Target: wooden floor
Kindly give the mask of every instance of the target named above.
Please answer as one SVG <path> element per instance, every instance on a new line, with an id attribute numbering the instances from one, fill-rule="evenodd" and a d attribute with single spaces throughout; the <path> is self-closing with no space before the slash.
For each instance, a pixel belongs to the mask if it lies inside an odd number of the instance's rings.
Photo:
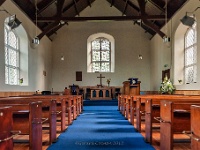
<path id="1" fill-rule="evenodd" d="M 173 150 L 191 150 L 190 145 L 190 143 L 184 141 L 188 141 L 189 141 L 189 138 L 186 136 L 182 134 L 178 134 L 180 135 L 175 135 L 174 138 L 176 142 L 175 141 Z M 152 146 L 157 150 L 160 150 L 159 144 L 160 142 L 160 136 L 159 129 L 157 128 L 154 130 L 153 131 L 153 142 Z M 14 143 L 14 150 L 29 150 L 29 145 L 26 141 L 26 143 Z M 43 131 L 43 145 L 42 150 L 46 150 L 49 146 L 48 141 L 47 143 L 49 136 L 49 134 L 45 131 Z M 26 139 L 27 141 L 28 137 L 28 136 L 21 135 L 19 136 L 18 136 L 14 139 Z M 144 137 L 144 131 L 145 127 L 143 122 L 142 125 L 142 131 L 141 133 Z M 60 127 L 58 122 L 58 131 L 60 131 Z M 57 137 L 58 137 L 60 133 L 57 133 Z M 155 126 L 158 127 L 160 125 Z M 182 139 L 184 140 L 183 142 Z"/>

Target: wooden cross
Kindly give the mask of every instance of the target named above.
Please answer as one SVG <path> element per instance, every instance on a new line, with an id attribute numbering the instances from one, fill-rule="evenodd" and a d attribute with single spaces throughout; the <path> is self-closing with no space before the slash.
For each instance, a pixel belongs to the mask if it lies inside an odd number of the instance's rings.
<path id="1" fill-rule="evenodd" d="M 102 78 L 106 78 L 105 77 L 104 75 L 103 77 L 101 73 L 99 77 L 96 78 L 100 78 L 100 83 L 101 84 L 97 85 L 102 87 Z"/>

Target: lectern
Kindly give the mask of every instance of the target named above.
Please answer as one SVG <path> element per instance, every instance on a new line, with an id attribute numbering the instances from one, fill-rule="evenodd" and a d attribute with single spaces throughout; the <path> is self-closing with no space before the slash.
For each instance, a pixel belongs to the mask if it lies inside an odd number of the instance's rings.
<path id="1" fill-rule="evenodd" d="M 141 81 L 140 80 L 139 82 L 137 78 L 129 78 L 128 80 L 130 81 L 124 81 L 123 84 L 123 93 L 126 95 L 140 95 L 140 85 Z"/>

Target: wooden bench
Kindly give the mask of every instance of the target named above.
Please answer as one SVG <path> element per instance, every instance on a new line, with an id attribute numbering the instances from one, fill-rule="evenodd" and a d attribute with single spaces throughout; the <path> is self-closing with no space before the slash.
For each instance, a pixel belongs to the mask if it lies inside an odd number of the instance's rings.
<path id="1" fill-rule="evenodd" d="M 199 122 L 200 118 L 200 105 L 192 105 L 191 108 L 191 129 L 188 133 L 188 131 L 183 131 L 184 134 L 188 135 L 191 139 L 191 149 L 194 150 L 199 150 L 200 148 L 200 120 Z"/>
<path id="2" fill-rule="evenodd" d="M 43 124 L 42 115 L 42 102 L 29 102 L 31 103 L 23 104 L 6 104 L 9 108 L 10 106 L 10 111 L 12 115 L 13 121 L 13 130 L 17 130 L 21 132 L 20 134 L 28 134 L 29 136 L 29 148 L 32 150 L 42 150 L 42 122 Z M 0 104 L 3 105 L 5 104 Z M 9 126 L 8 127 L 9 129 Z"/>
<path id="3" fill-rule="evenodd" d="M 48 130 L 49 134 L 49 145 L 57 140 L 56 131 L 56 121 L 57 115 L 56 104 L 56 100 L 51 100 L 43 98 L 24 97 L 8 97 L 6 98 L 0 98 L 0 104 L 1 106 L 12 105 L 16 104 L 14 105 L 24 104 L 24 105 L 28 103 L 41 101 L 42 106 L 42 115 L 41 117 L 46 119 L 44 123 L 48 125 L 48 128 L 44 128 L 44 130 Z"/>
<path id="4" fill-rule="evenodd" d="M 57 103 L 57 109 L 60 113 L 61 119 L 61 132 L 65 130 L 66 128 L 65 121 L 66 121 L 65 117 L 67 112 L 68 117 L 67 118 L 68 122 L 67 126 L 72 124 L 72 120 L 76 119 L 77 116 L 82 112 L 83 108 L 83 99 L 82 95 L 40 95 L 36 94 L 38 95 L 26 95 L 26 97 L 43 98 L 52 99 L 56 99 Z"/>
<path id="5" fill-rule="evenodd" d="M 170 150 L 173 149 L 173 135 L 176 133 L 181 133 L 186 130 L 187 131 L 189 131 L 191 128 L 190 116 L 191 106 L 196 103 L 186 102 L 179 102 L 175 103 L 171 101 L 162 100 L 160 106 L 160 120 L 159 118 L 160 126 L 160 149 Z M 199 106 L 200 102 L 196 102 L 197 106 L 198 104 Z"/>
<path id="6" fill-rule="evenodd" d="M 146 99 L 145 106 L 145 138 L 146 142 L 152 142 L 152 137 L 153 123 L 159 123 L 153 118 L 157 118 L 160 117 L 160 103 L 162 99 L 163 98 L 158 98 L 160 99 Z M 164 98 L 166 100 L 172 101 L 174 103 L 188 102 L 193 103 L 199 103 L 200 101 L 200 97 L 189 97 L 185 96 L 187 97 L 171 97 L 170 99 Z"/>
<path id="7" fill-rule="evenodd" d="M 12 114 L 11 107 L 0 107 L 0 120 L 1 124 L 0 129 L 0 148 L 1 150 L 5 150 L 7 149 L 12 150 L 13 148 L 13 137 L 17 135 L 13 135 L 12 130 L 13 132 L 13 119 Z M 18 134 L 21 133 L 21 131 L 18 131 Z"/>
<path id="8" fill-rule="evenodd" d="M 159 107 L 158 105 L 160 104 L 160 100 L 169 99 L 174 99 L 181 98 L 179 99 L 192 98 L 198 98 L 198 96 L 192 96 L 176 95 L 143 95 L 141 96 L 135 96 L 133 100 L 136 101 L 135 110 L 136 110 L 135 114 L 136 112 L 136 125 L 135 127 L 138 132 L 141 132 L 141 126 L 142 116 L 144 119 L 145 115 L 145 105 L 146 99 L 152 99 L 155 101 L 151 104 L 158 108 Z M 159 101 L 155 102 L 156 98 Z"/>

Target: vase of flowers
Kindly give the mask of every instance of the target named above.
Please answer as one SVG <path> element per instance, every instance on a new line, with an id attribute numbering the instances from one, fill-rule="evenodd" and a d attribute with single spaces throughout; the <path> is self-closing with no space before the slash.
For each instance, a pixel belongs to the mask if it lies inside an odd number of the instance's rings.
<path id="1" fill-rule="evenodd" d="M 107 79 L 107 81 L 106 81 L 108 85 L 109 86 L 111 79 L 109 79 L 111 78 Z"/>
<path id="2" fill-rule="evenodd" d="M 171 81 L 170 82 L 170 78 L 169 80 L 167 76 L 166 76 L 161 84 L 160 89 L 161 94 L 173 94 L 175 90 L 175 88 Z"/>

